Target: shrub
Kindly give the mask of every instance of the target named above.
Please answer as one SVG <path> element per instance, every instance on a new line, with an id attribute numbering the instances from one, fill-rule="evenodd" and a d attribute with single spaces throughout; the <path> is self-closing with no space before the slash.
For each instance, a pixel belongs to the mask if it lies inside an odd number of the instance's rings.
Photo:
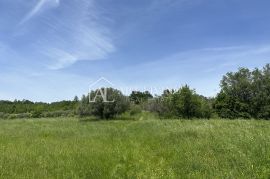
<path id="1" fill-rule="evenodd" d="M 196 94 L 195 90 L 191 90 L 187 85 L 181 88 L 176 92 L 173 91 L 175 90 L 165 90 L 162 96 L 154 98 L 153 100 L 148 101 L 147 108 L 146 108 L 148 111 L 157 113 L 160 117 L 171 118 L 188 118 L 186 119 L 195 118 L 204 118 L 208 119 L 211 117 L 212 113 L 212 109 L 210 100 L 204 97 L 197 94 Z"/>
<path id="2" fill-rule="evenodd" d="M 34 118 L 40 118 L 42 114 L 40 111 L 32 111 L 31 113 L 31 117 Z"/>
<path id="3" fill-rule="evenodd" d="M 142 112 L 142 107 L 138 105 L 132 105 L 130 108 L 130 115 L 132 116 L 138 114 Z"/>
<path id="4" fill-rule="evenodd" d="M 179 89 L 179 91 L 174 94 L 173 95 L 173 102 L 177 116 L 181 117 L 186 118 L 200 117 L 200 101 L 194 90 L 191 90 L 187 85 L 183 87 Z"/>
<path id="5" fill-rule="evenodd" d="M 212 107 L 208 100 L 207 99 L 203 99 L 202 97 L 201 102 L 200 116 L 201 118 L 210 119 L 212 116 L 213 112 Z"/>
<path id="6" fill-rule="evenodd" d="M 1 112 L 0 113 L 0 119 L 4 119 L 8 117 L 7 116 L 5 113 Z"/>
<path id="7" fill-rule="evenodd" d="M 3 119 L 19 119 L 30 118 L 31 116 L 31 114 L 29 113 L 21 113 L 17 114 L 4 114 Z"/>
<path id="8" fill-rule="evenodd" d="M 24 118 L 30 118 L 31 117 L 31 113 L 21 113 L 19 114 L 15 114 L 18 116 L 15 116 L 19 119 Z"/>
<path id="9" fill-rule="evenodd" d="M 46 118 L 53 117 L 70 117 L 74 116 L 74 111 L 70 110 L 65 110 L 65 111 L 63 110 L 59 110 L 61 111 L 46 112 L 42 113 L 42 114 L 41 116 Z"/>
<path id="10" fill-rule="evenodd" d="M 132 92 L 129 97 L 130 101 L 134 104 L 139 105 L 137 104 L 141 104 L 147 101 L 148 100 L 153 98 L 153 97 L 150 93 L 149 91 L 142 92 L 138 91 L 132 91 Z"/>
<path id="11" fill-rule="evenodd" d="M 158 97 L 148 101 L 146 105 L 146 110 L 150 112 L 152 112 L 163 118 L 171 118 L 175 116 L 171 106 L 170 103 L 170 99 L 162 97 Z"/>
<path id="12" fill-rule="evenodd" d="M 88 100 L 90 96 L 83 96 L 83 97 L 80 104 L 78 108 L 78 114 L 81 116 L 90 116 L 92 115 L 98 117 L 102 119 L 108 119 L 113 118 L 117 115 L 121 114 L 128 110 L 129 106 L 129 102 L 127 97 L 126 97 L 118 90 L 111 88 L 103 88 L 96 91 L 92 91 L 89 95 L 95 99 L 94 102 L 89 103 L 91 102 Z M 103 97 L 97 94 L 101 89 L 105 94 L 106 92 L 106 100 L 108 101 L 104 101 Z"/>

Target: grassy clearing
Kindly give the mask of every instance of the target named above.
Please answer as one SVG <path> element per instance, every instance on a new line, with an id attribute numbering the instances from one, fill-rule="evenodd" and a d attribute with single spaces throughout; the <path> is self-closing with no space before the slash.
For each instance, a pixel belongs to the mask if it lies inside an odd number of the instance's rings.
<path id="1" fill-rule="evenodd" d="M 270 121 L 245 121 L 237 120 L 233 121 L 217 120 L 206 121 L 202 120 L 187 121 L 179 120 L 110 121 L 82 122 L 72 118 L 68 119 L 51 119 L 0 121 L 0 178 L 270 178 Z"/>

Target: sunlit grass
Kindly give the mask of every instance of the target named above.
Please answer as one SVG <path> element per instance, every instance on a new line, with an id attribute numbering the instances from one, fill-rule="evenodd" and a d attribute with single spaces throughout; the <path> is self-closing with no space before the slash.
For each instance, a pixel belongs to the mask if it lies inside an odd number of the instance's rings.
<path id="1" fill-rule="evenodd" d="M 126 121 L 122 120 L 116 121 L 80 121 L 76 119 L 71 118 L 67 119 L 48 119 L 0 121 L 0 178 L 270 178 L 270 121 L 252 121 L 237 120 L 233 121 L 219 120 L 196 120 L 192 121 L 180 120 L 154 120 Z"/>

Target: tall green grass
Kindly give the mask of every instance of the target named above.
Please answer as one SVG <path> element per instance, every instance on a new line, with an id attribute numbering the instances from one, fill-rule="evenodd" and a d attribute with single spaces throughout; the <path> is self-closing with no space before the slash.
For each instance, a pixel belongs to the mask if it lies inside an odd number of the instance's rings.
<path id="1" fill-rule="evenodd" d="M 233 121 L 219 120 L 196 120 L 192 121 L 178 120 L 173 120 L 107 121 L 81 121 L 71 118 L 65 119 L 51 119 L 0 121 L 0 178 L 270 178 L 270 121 L 252 121 L 237 120 Z"/>

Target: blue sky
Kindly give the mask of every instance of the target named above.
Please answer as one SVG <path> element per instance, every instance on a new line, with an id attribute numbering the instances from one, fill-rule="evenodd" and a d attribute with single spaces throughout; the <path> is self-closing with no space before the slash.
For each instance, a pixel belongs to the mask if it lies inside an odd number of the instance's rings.
<path id="1" fill-rule="evenodd" d="M 264 0 L 110 0 L 0 0 L 0 99 L 27 99 L 47 102 L 73 98 L 76 95 L 81 95 L 87 93 L 89 85 L 101 77 L 105 77 L 113 83 L 116 88 L 140 88 L 145 89 L 153 87 L 162 88 L 175 88 L 187 83 L 199 93 L 208 96 L 214 96 L 219 90 L 219 81 L 226 72 L 236 70 L 240 67 L 261 67 L 270 61 L 270 0 Z"/>

